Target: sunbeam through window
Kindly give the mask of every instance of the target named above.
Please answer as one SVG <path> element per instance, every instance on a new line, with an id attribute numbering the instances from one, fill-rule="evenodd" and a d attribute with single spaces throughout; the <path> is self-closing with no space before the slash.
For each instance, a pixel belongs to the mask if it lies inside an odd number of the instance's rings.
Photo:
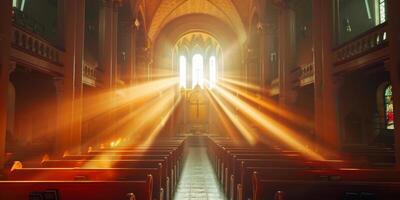
<path id="1" fill-rule="evenodd" d="M 204 74 L 203 60 L 203 56 L 199 54 L 197 54 L 193 56 L 192 63 L 192 88 L 195 88 L 198 84 L 202 89 L 204 85 L 204 78 L 203 74 Z"/>
<path id="2" fill-rule="evenodd" d="M 179 64 L 180 78 L 180 87 L 182 88 L 186 88 L 186 57 L 184 56 L 180 56 Z"/>

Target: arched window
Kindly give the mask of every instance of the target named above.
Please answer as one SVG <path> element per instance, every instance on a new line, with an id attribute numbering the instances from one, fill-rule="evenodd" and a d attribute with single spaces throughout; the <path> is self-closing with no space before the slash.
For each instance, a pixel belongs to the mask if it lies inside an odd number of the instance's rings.
<path id="1" fill-rule="evenodd" d="M 209 86 L 210 88 L 214 88 L 216 84 L 217 71 L 216 70 L 217 66 L 216 65 L 216 60 L 215 56 L 211 56 L 209 60 L 209 74 L 210 72 L 209 76 L 210 78 L 209 82 Z"/>
<path id="2" fill-rule="evenodd" d="M 384 95 L 385 111 L 385 115 L 386 129 L 392 130 L 395 128 L 394 123 L 394 109 L 392 91 L 392 87 L 393 86 L 389 85 L 385 88 Z"/>
<path id="3" fill-rule="evenodd" d="M 382 23 L 386 22 L 387 18 L 387 9 L 386 0 L 375 0 L 375 5 L 376 25 L 382 24 Z"/>
<path id="4" fill-rule="evenodd" d="M 203 56 L 199 54 L 197 54 L 193 56 L 192 63 L 192 88 L 195 88 L 198 84 L 202 89 L 204 85 L 204 78 Z"/>
<path id="5" fill-rule="evenodd" d="M 179 72 L 180 76 L 179 74 L 180 87 L 182 88 L 186 88 L 186 57 L 184 56 L 180 56 L 179 63 Z"/>
<path id="6" fill-rule="evenodd" d="M 24 11 L 25 5 L 26 0 L 13 0 L 13 7 L 18 9 L 22 11 Z"/>

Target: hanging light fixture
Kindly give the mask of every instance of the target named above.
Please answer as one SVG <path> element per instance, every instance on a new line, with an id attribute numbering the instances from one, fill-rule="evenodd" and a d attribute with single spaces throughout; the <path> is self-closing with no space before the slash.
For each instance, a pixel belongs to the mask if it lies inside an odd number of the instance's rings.
<path id="1" fill-rule="evenodd" d="M 352 32 L 352 29 L 350 23 L 350 19 L 347 18 L 345 21 L 345 28 L 346 32 Z"/>
<path id="2" fill-rule="evenodd" d="M 138 30 L 140 26 L 140 23 L 138 19 L 136 18 L 134 22 L 134 25 L 136 28 Z"/>

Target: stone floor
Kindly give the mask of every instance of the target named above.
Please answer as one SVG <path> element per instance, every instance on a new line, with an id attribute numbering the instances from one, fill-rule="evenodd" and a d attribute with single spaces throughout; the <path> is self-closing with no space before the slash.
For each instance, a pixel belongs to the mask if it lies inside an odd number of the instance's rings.
<path id="1" fill-rule="evenodd" d="M 224 195 L 220 189 L 220 187 L 207 154 L 207 151 L 205 147 L 189 147 L 188 150 L 188 155 L 184 167 L 181 179 L 179 182 L 177 191 L 175 195 L 175 200 L 225 200 Z"/>

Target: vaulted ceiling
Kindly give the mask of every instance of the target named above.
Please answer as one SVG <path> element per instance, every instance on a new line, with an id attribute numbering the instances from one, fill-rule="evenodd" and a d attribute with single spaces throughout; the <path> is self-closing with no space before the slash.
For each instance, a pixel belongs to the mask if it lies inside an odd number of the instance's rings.
<path id="1" fill-rule="evenodd" d="M 146 19 L 147 31 L 150 40 L 155 41 L 159 34 L 167 24 L 174 20 L 186 15 L 199 14 L 208 15 L 216 18 L 230 27 L 235 33 L 240 41 L 244 41 L 246 38 L 246 23 L 250 14 L 250 7 L 253 0 L 142 0 L 140 4 L 140 8 L 144 14 Z"/>

